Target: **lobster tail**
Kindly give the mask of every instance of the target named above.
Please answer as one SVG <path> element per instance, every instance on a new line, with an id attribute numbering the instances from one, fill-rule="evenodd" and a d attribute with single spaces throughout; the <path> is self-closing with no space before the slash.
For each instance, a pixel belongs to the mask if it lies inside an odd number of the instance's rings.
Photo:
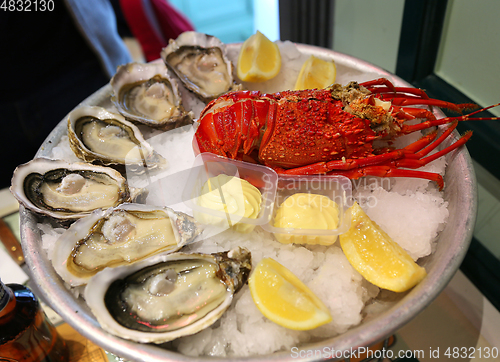
<path id="1" fill-rule="evenodd" d="M 266 124 L 270 110 L 270 106 L 268 102 L 260 102 L 256 101 L 260 96 L 260 92 L 241 91 L 228 93 L 210 102 L 201 113 L 199 126 L 196 132 L 193 147 L 198 153 L 208 152 L 234 159 L 241 159 L 243 155 L 249 155 L 256 146 L 261 135 L 261 130 Z"/>

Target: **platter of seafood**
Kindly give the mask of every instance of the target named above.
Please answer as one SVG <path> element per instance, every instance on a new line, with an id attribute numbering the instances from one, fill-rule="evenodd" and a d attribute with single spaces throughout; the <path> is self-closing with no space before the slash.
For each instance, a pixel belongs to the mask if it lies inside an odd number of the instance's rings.
<path id="1" fill-rule="evenodd" d="M 122 65 L 110 83 L 91 95 L 60 122 L 41 147 L 34 160 L 17 168 L 10 189 L 21 204 L 21 234 L 24 253 L 42 297 L 76 330 L 105 349 L 126 359 L 156 361 L 225 359 L 266 360 L 314 360 L 314 354 L 298 351 L 327 350 L 334 361 L 344 359 L 347 351 L 381 341 L 416 316 L 443 290 L 463 260 L 472 236 L 477 207 L 475 174 L 467 150 L 463 146 L 468 136 L 461 138 L 436 106 L 455 106 L 428 99 L 399 78 L 369 63 L 327 49 L 287 42 L 275 42 L 282 64 L 276 76 L 260 82 L 242 81 L 238 76 L 241 44 L 224 44 L 214 37 L 198 33 L 185 33 L 165 47 L 158 62 Z M 335 64 L 337 86 L 314 90 L 293 90 L 303 65 L 312 56 Z M 305 298 L 312 314 L 306 321 L 294 321 L 268 300 L 292 303 Z M 380 256 L 374 252 L 370 260 L 356 251 L 358 234 L 370 235 L 371 244 L 389 245 Z M 333 113 L 359 124 L 335 131 L 317 126 Z M 376 259 L 392 260 L 405 268 L 397 282 L 387 276 L 388 265 L 373 265 Z M 296 118 L 309 114 L 304 120 L 308 134 L 286 123 L 291 114 Z M 270 278 L 284 283 L 284 293 L 266 286 Z M 423 117 L 429 122 L 425 125 L 440 132 L 427 132 L 418 124 Z M 403 116 L 403 100 L 417 100 Z M 346 140 L 342 147 L 338 140 L 341 132 Z"/>

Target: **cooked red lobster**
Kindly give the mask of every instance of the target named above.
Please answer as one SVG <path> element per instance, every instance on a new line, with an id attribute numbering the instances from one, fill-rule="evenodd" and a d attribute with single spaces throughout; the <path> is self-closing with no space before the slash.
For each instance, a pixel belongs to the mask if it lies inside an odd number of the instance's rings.
<path id="1" fill-rule="evenodd" d="M 321 90 L 287 91 L 270 94 L 262 94 L 258 91 L 240 91 L 228 93 L 210 102 L 201 113 L 193 144 L 196 153 L 209 152 L 230 158 L 262 163 L 274 169 L 280 174 L 302 175 L 331 173 L 344 175 L 352 179 L 368 175 L 384 177 L 417 177 L 435 181 L 441 190 L 444 184 L 441 175 L 412 169 L 417 169 L 461 146 L 470 138 L 471 132 L 466 133 L 451 145 L 428 156 L 455 128 L 458 121 L 496 119 L 500 117 L 472 118 L 477 113 L 498 105 L 491 106 L 462 116 L 437 119 L 430 110 L 411 106 L 420 105 L 435 106 L 452 110 L 460 113 L 464 110 L 478 108 L 473 104 L 456 104 L 429 98 L 423 90 L 404 87 L 395 87 L 388 79 L 381 78 L 359 84 L 353 81 L 345 87 L 337 84 Z M 390 147 L 373 148 L 373 140 L 392 140 L 399 136 L 444 124 L 451 124 L 439 137 L 436 129 L 417 141 L 401 149 L 394 149 Z M 408 125 L 404 122 L 419 117 L 426 121 L 415 125 Z"/>

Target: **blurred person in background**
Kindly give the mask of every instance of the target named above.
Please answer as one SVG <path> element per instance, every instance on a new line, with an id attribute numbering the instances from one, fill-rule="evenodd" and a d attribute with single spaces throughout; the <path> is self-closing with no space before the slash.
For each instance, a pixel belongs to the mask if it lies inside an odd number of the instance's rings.
<path id="1" fill-rule="evenodd" d="M 141 46 L 146 61 L 153 61 L 160 58 L 161 49 L 168 45 L 170 39 L 176 39 L 182 32 L 195 30 L 194 26 L 186 16 L 174 7 L 166 0 L 111 0 L 119 3 L 119 7 L 128 26 L 132 34 L 137 40 Z"/>
<path id="2" fill-rule="evenodd" d="M 0 149 L 3 162 L 0 173 L 0 188 L 8 187 L 15 167 L 32 159 L 43 142 L 56 125 L 79 103 L 103 86 L 107 84 L 119 65 L 131 62 L 132 58 L 122 38 L 126 37 L 137 38 L 146 60 L 151 61 L 160 57 L 161 48 L 167 45 L 170 38 L 175 38 L 182 32 L 194 29 L 188 19 L 169 4 L 167 0 L 38 0 L 38 7 L 22 8 L 30 2 L 7 1 L 5 11 L 0 11 L 0 31 L 4 53 L 0 61 L 3 69 L 1 86 L 0 113 L 3 138 Z"/>
<path id="3" fill-rule="evenodd" d="M 7 9 L 0 11 L 0 30 L 3 51 L 0 62 L 2 71 L 0 107 L 1 136 L 0 147 L 2 164 L 0 168 L 0 188 L 8 187 L 15 167 L 32 159 L 38 149 L 55 126 L 76 106 L 87 97 L 107 83 L 115 72 L 118 65 L 130 62 L 132 58 L 117 30 L 117 17 L 111 3 L 107 0 L 44 0 L 45 10 L 41 10 L 42 1 L 38 1 L 38 11 L 31 5 L 30 11 L 25 7 L 30 2 L 7 1 Z M 14 5 L 9 9 L 10 2 Z"/>

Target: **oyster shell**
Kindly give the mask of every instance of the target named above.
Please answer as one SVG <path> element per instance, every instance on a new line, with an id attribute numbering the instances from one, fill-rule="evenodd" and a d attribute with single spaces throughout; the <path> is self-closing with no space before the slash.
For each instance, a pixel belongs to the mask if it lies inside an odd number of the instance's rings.
<path id="1" fill-rule="evenodd" d="M 187 124 L 192 122 L 192 113 L 187 113 L 182 105 L 182 99 L 176 81 L 170 77 L 164 64 L 149 63 L 149 64 L 130 63 L 118 67 L 116 74 L 112 78 L 110 83 L 114 93 L 111 99 L 121 114 L 125 117 L 133 122 L 144 124 L 148 126 L 164 130 L 170 129 Z"/>
<path id="2" fill-rule="evenodd" d="M 104 210 L 97 210 L 90 215 L 77 221 L 64 233 L 60 236 L 51 252 L 50 258 L 55 269 L 64 281 L 73 287 L 86 284 L 89 279 L 100 271 L 107 267 L 113 268 L 122 265 L 129 265 L 138 261 L 159 253 L 170 253 L 178 250 L 185 245 L 195 240 L 202 230 L 191 216 L 165 208 L 139 204 L 124 204 L 117 207 Z"/>
<path id="3" fill-rule="evenodd" d="M 233 90 L 241 89 L 241 85 L 235 83 L 233 76 L 233 65 L 227 57 L 225 53 L 224 44 L 216 37 L 202 33 L 192 31 L 182 33 L 176 40 L 170 39 L 168 46 L 162 50 L 161 56 L 168 68 L 174 72 L 184 85 L 188 89 L 206 103 L 224 93 Z"/>
<path id="4" fill-rule="evenodd" d="M 113 165 L 126 166 L 132 170 L 142 169 L 144 167 L 151 169 L 160 168 L 166 166 L 166 161 L 162 156 L 155 152 L 148 142 L 146 142 L 139 128 L 125 119 L 122 115 L 110 112 L 101 107 L 83 106 L 72 111 L 68 118 L 68 137 L 71 148 L 77 157 L 85 161 L 105 165 Z"/>
<path id="5" fill-rule="evenodd" d="M 43 158 L 36 158 L 28 163 L 18 166 L 14 172 L 10 189 L 12 193 L 21 204 L 32 211 L 39 214 L 52 217 L 62 221 L 67 220 L 69 221 L 83 217 L 91 213 L 94 209 L 113 207 L 125 202 L 130 202 L 135 195 L 129 188 L 125 178 L 118 172 L 112 168 L 84 163 L 70 163 L 60 160 L 55 160 Z"/>
<path id="6" fill-rule="evenodd" d="M 91 279 L 85 290 L 85 299 L 103 329 L 123 338 L 145 343 L 161 343 L 196 333 L 208 327 L 221 317 L 231 304 L 233 296 L 246 282 L 251 269 L 251 256 L 249 250 L 242 248 L 237 248 L 227 252 L 212 254 L 196 254 L 176 253 L 165 255 L 158 255 L 130 266 L 104 270 Z"/>

